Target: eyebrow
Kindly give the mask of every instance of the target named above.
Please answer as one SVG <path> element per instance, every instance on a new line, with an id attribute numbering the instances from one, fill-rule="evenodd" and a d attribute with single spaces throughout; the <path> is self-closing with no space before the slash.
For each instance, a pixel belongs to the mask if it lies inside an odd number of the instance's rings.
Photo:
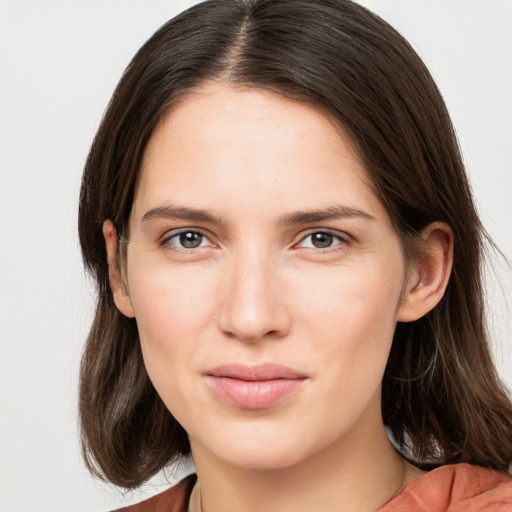
<path id="1" fill-rule="evenodd" d="M 142 220 L 144 222 L 159 218 L 174 220 L 175 219 L 188 220 L 216 224 L 223 224 L 223 220 L 218 217 L 205 210 L 185 207 L 169 206 L 161 206 L 149 210 L 143 215 Z"/>
<path id="2" fill-rule="evenodd" d="M 325 209 L 315 210 L 302 210 L 289 213 L 280 218 L 279 224 L 287 226 L 332 220 L 343 218 L 362 218 L 368 220 L 377 220 L 373 216 L 359 209 L 351 207 L 335 205 Z M 177 219 L 216 224 L 220 225 L 224 223 L 221 218 L 214 215 L 206 210 L 186 207 L 170 206 L 160 206 L 149 210 L 143 215 L 142 220 L 144 222 L 160 218 L 173 220 Z"/>
<path id="3" fill-rule="evenodd" d="M 359 209 L 351 207 L 335 205 L 325 209 L 317 210 L 296 211 L 287 214 L 280 219 L 280 223 L 287 226 L 299 224 L 305 224 L 309 223 L 340 219 L 341 218 L 359 218 L 376 221 L 376 218 L 369 214 Z"/>

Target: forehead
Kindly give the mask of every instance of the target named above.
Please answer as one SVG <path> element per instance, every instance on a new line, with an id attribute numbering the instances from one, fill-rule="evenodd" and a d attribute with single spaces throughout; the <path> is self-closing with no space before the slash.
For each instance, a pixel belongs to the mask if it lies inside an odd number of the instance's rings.
<path id="1" fill-rule="evenodd" d="M 381 204 L 368 185 L 368 176 L 350 140 L 339 126 L 320 108 L 301 102 L 294 101 L 261 89 L 236 87 L 217 83 L 208 83 L 196 89 L 170 108 L 155 129 L 146 149 L 136 196 L 135 208 L 173 201 L 190 200 L 203 208 L 219 207 L 219 197 L 227 204 L 236 204 L 240 207 L 240 197 L 245 196 L 244 207 L 262 208 L 262 203 L 255 200 L 264 196 L 269 211 L 269 204 L 280 205 L 284 208 L 324 207 L 328 203 L 342 202 L 348 206 L 376 209 Z"/>

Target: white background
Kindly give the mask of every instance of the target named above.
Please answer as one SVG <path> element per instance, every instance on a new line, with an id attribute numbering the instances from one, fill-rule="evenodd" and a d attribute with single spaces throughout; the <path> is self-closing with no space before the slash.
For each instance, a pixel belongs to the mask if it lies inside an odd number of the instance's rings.
<path id="1" fill-rule="evenodd" d="M 80 457 L 77 430 L 77 375 L 81 351 L 91 317 L 95 291 L 82 270 L 76 231 L 77 200 L 82 167 L 93 136 L 115 84 L 135 51 L 166 20 L 193 3 L 189 0 L 0 0 L 0 512 L 105 511 L 139 499 L 159 489 L 153 484 L 141 492 L 124 496 L 119 490 L 94 481 L 84 469 Z M 509 260 L 512 253 L 512 177 L 512 0 L 366 0 L 361 2 L 387 19 L 411 41 L 433 73 L 452 113 L 484 223 Z M 498 367 L 508 384 L 512 387 L 512 350 L 509 345 L 511 314 L 504 304 L 512 298 L 512 274 L 502 262 L 490 287 Z"/>

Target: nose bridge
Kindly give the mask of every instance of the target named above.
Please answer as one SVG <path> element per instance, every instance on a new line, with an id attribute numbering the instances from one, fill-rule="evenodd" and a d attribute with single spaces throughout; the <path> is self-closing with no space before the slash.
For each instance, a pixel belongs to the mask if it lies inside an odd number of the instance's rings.
<path id="1" fill-rule="evenodd" d="M 259 247 L 252 246 L 243 248 L 231 257 L 223 284 L 221 308 L 219 316 L 219 326 L 222 331 L 246 341 L 256 341 L 266 335 L 281 336 L 285 334 L 289 327 L 288 313 L 282 296 L 279 292 L 275 264 L 269 252 Z"/>

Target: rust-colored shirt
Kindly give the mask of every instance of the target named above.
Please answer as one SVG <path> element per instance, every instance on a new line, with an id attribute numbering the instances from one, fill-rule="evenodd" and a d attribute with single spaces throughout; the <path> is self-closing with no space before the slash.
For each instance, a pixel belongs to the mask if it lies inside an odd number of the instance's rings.
<path id="1" fill-rule="evenodd" d="M 453 465 L 442 466 L 426 474 L 413 482 L 382 508 L 380 512 L 512 512 L 512 476 L 468 464 L 457 464 Z"/>
<path id="2" fill-rule="evenodd" d="M 502 473 L 479 467 L 466 464 L 458 464 L 443 466 L 431 471 L 410 484 L 382 508 L 379 512 L 512 512 L 512 477 Z M 190 475 L 175 486 L 141 503 L 120 509 L 116 512 L 187 512 L 189 500 L 196 479 L 196 475 Z"/>

